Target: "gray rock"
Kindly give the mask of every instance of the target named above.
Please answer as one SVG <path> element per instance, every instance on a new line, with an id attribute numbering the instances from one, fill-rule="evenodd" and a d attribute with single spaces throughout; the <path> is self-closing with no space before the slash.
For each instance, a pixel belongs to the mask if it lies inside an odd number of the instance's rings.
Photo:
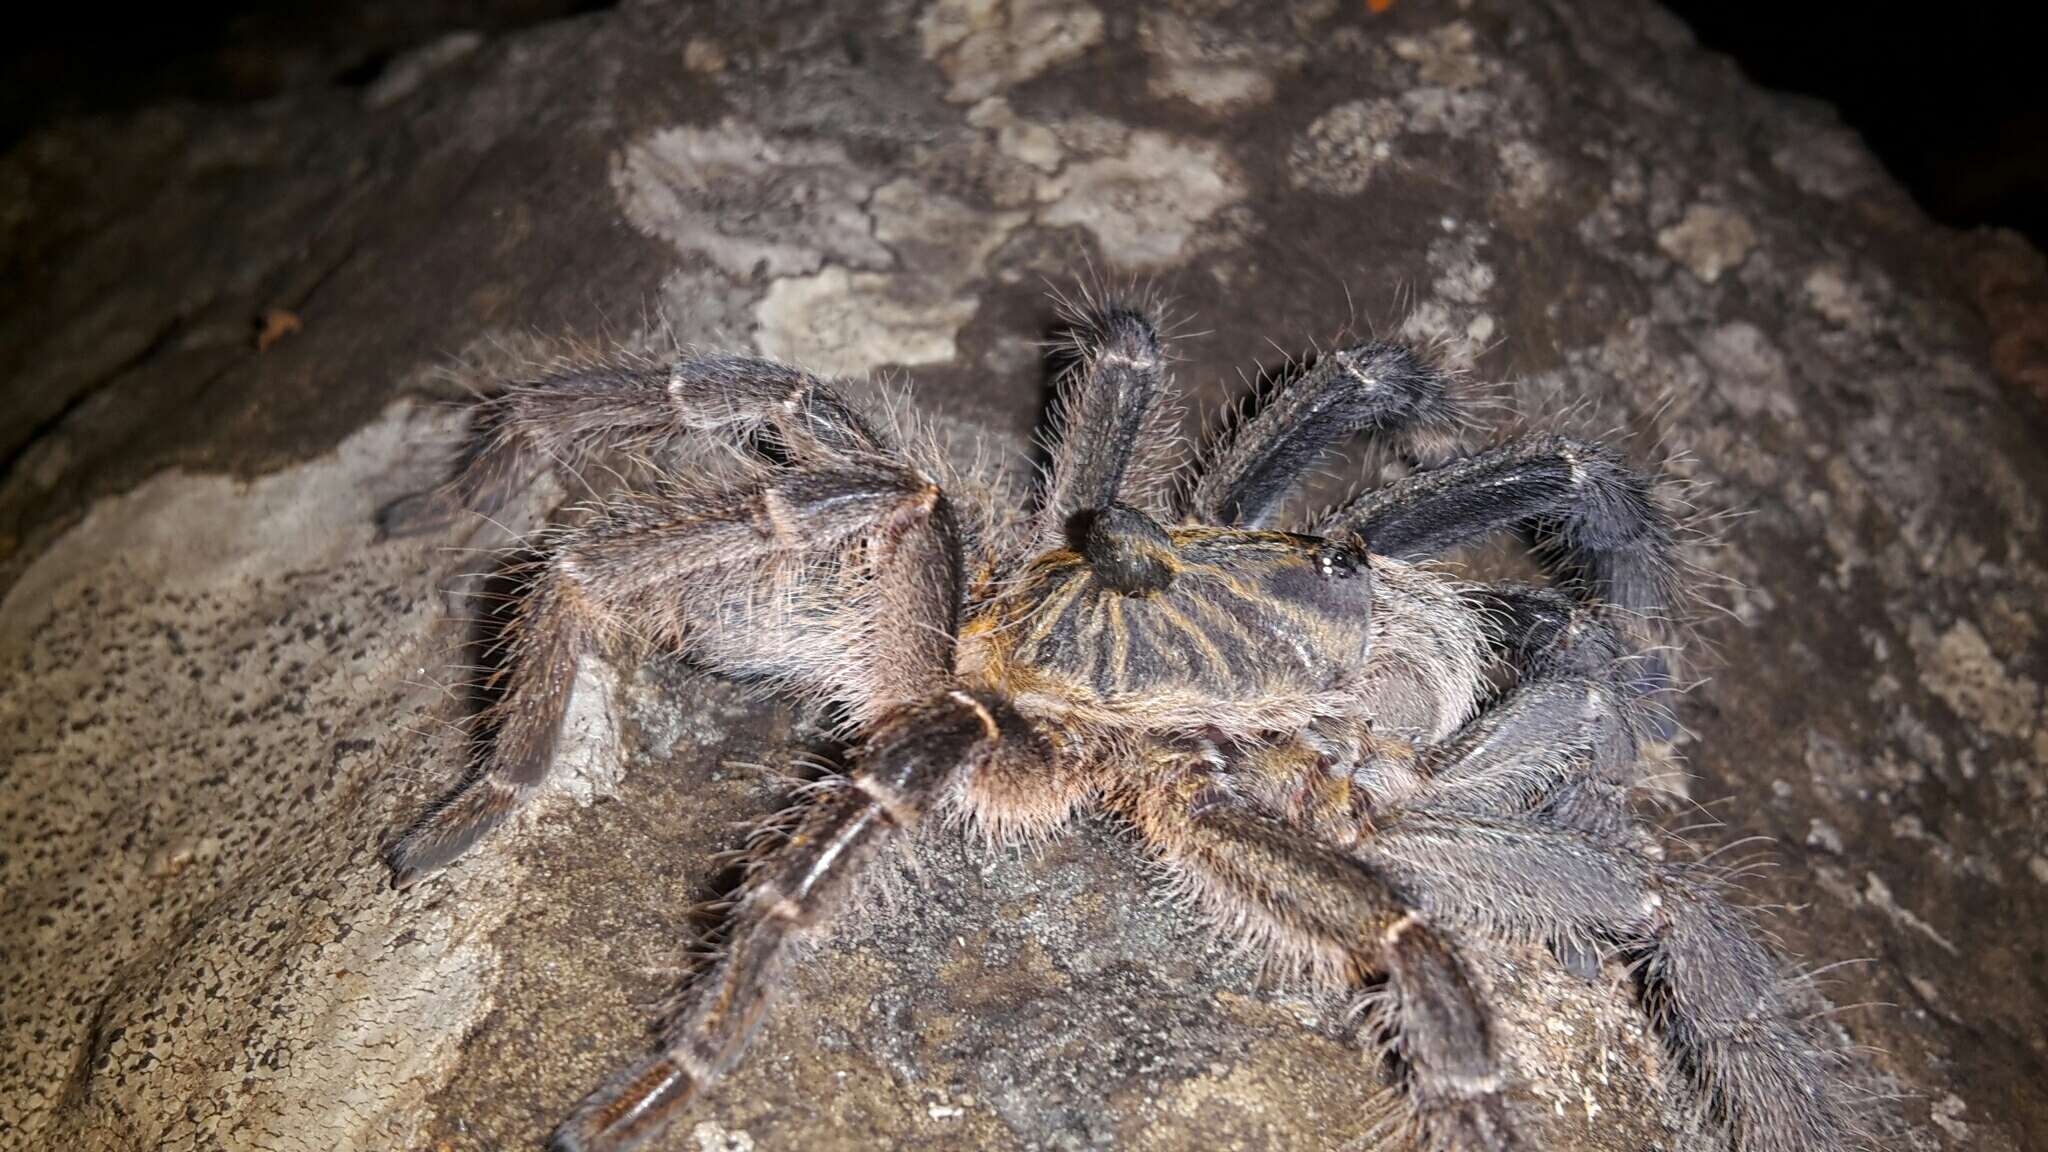
<path id="1" fill-rule="evenodd" d="M 1691 835 L 1712 845 L 1758 836 L 1776 864 L 1749 883 L 1788 952 L 1820 967 L 1844 1039 L 1866 1047 L 1875 1121 L 1897 1148 L 2021 1149 L 2048 1142 L 2039 1071 L 2048 1060 L 2048 765 L 2041 422 L 2048 274 L 2023 242 L 1931 227 L 1825 108 L 1759 92 L 1656 9 L 1621 2 L 1574 5 L 1098 5 L 1076 0 L 821 1 L 681 10 L 638 4 L 499 37 L 452 36 L 404 56 L 363 90 L 303 89 L 248 107 L 171 106 L 43 129 L 1 159 L 0 300 L 0 657 L 0 1086 L 0 1148 L 462 1149 L 532 1146 L 579 1094 L 642 1045 L 737 827 L 783 802 L 772 773 L 809 719 L 668 662 L 588 670 L 556 787 L 532 814 L 437 880 L 393 894 L 375 857 L 382 836 L 456 770 L 461 600 L 444 596 L 497 529 L 407 544 L 373 540 L 371 510 L 432 478 L 454 437 L 459 383 L 559 349 L 531 332 L 643 352 L 691 342 L 754 348 L 846 374 L 909 369 L 923 406 L 1019 457 L 1043 400 L 1044 280 L 1145 278 L 1192 315 L 1180 378 L 1198 409 L 1238 394 L 1237 367 L 1366 328 L 1433 344 L 1531 421 L 1630 430 L 1692 490 L 1703 593 L 1684 791 L 1724 824 Z M 814 956 L 746 1061 L 666 1147 L 1368 1148 L 1388 1105 L 1337 1007 L 1274 985 L 1149 891 L 1144 863 L 1111 830 L 1090 826 L 1042 853 L 986 854 L 934 837 L 906 881 Z M 1705 1148 L 1627 996 L 1510 949 L 1480 972 L 1502 1003 L 1520 1114 L 1543 1148 Z M 300 322 L 259 352 L 253 318 L 276 308 Z"/>

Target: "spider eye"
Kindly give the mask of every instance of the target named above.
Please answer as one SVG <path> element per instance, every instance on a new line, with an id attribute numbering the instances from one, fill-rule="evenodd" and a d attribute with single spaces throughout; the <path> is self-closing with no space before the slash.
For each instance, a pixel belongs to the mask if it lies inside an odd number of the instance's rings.
<path id="1" fill-rule="evenodd" d="M 1326 542 L 1317 552 L 1318 567 L 1322 575 L 1329 579 L 1344 580 L 1353 579 L 1367 572 L 1369 567 L 1367 553 L 1362 546 Z"/>

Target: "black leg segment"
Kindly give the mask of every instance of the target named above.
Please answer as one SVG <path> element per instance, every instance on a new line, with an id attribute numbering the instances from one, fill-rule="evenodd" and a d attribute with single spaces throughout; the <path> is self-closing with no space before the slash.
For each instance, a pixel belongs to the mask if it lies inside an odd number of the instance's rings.
<path id="1" fill-rule="evenodd" d="M 1671 686 L 1667 663 L 1659 653 L 1638 652 L 1627 635 L 1598 604 L 1588 604 L 1553 589 L 1522 585 L 1498 585 L 1480 589 L 1475 595 L 1497 650 L 1521 684 L 1543 679 L 1575 678 L 1613 688 L 1618 703 L 1641 733 L 1664 741 L 1675 735 L 1675 721 L 1662 698 Z"/>
<path id="2" fill-rule="evenodd" d="M 1259 528 L 1268 525 L 1291 490 L 1322 456 L 1349 437 L 1362 432 L 1406 436 L 1410 456 L 1435 460 L 1447 449 L 1457 416 L 1441 373 L 1407 347 L 1366 342 L 1320 356 L 1301 376 L 1283 385 L 1214 452 L 1194 490 L 1190 513 L 1206 523 Z"/>
<path id="3" fill-rule="evenodd" d="M 1066 531 L 1069 518 L 1079 511 L 1105 507 L 1115 501 L 1143 503 L 1143 488 L 1164 478 L 1154 455 L 1171 445 L 1171 437 L 1155 425 L 1166 390 L 1164 352 L 1155 326 L 1143 313 L 1127 307 L 1110 307 L 1084 318 L 1074 338 L 1080 361 L 1063 376 L 1053 413 L 1054 440 L 1048 485 L 1040 515 L 1040 538 L 1050 541 Z"/>
<path id="4" fill-rule="evenodd" d="M 1518 529 L 1530 532 L 1566 575 L 1583 580 L 1593 597 L 1630 613 L 1658 615 L 1669 605 L 1675 547 L 1671 525 L 1653 498 L 1649 484 L 1600 445 L 1554 436 L 1523 440 L 1414 475 L 1362 495 L 1324 520 L 1323 535 L 1362 534 L 1374 553 L 1402 559 L 1425 559 L 1476 541 L 1496 531 Z"/>

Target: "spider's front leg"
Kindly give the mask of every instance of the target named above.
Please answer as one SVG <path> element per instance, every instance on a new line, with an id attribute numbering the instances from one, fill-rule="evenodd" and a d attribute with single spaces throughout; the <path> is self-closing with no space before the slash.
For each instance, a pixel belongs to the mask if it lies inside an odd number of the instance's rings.
<path id="1" fill-rule="evenodd" d="M 1026 721 L 993 695 L 951 690 L 889 712 L 874 728 L 842 784 L 817 801 L 781 850 L 754 868 L 734 915 L 727 948 L 689 988 L 684 1009 L 673 1019 L 659 1052 L 622 1073 L 583 1101 L 550 1139 L 553 1152 L 626 1152 L 660 1131 L 737 1061 L 758 1025 L 798 941 L 822 931 L 848 899 L 862 870 L 887 844 L 906 834 L 957 789 L 968 789 L 980 768 L 1027 775 L 1045 761 L 1046 751 Z"/>
<path id="2" fill-rule="evenodd" d="M 1042 546 L 1055 547 L 1066 539 L 1072 518 L 1079 512 L 1107 507 L 1115 500 L 1148 508 L 1171 472 L 1174 414 L 1160 405 L 1168 391 L 1164 350 L 1152 319 L 1135 308 L 1114 305 L 1079 317 L 1072 337 L 1079 360 L 1061 377 L 1053 410 L 1054 433 L 1043 501 L 1035 519 L 1034 535 Z"/>
<path id="3" fill-rule="evenodd" d="M 1490 1016 L 1452 943 L 1432 926 L 1372 866 L 1313 840 L 1304 830 L 1261 812 L 1217 784 L 1199 760 L 1162 768 L 1164 779 L 1112 792 L 1107 802 L 1133 824 L 1160 859 L 1183 877 L 1213 918 L 1331 981 L 1357 986 L 1376 972 L 1387 977 L 1385 1022 L 1406 1069 L 1408 1098 L 1428 1146 L 1442 1152 L 1507 1152 L 1524 1146 L 1511 1128 L 1504 1105 L 1505 1076 L 1494 1045 Z"/>
<path id="4" fill-rule="evenodd" d="M 1320 521 L 1319 535 L 1363 535 L 1375 554 L 1407 560 L 1428 559 L 1505 529 L 1530 529 L 1568 575 L 1584 579 L 1591 597 L 1629 613 L 1657 616 L 1666 611 L 1672 589 L 1675 546 L 1671 525 L 1654 500 L 1649 483 L 1601 445 L 1555 436 L 1540 436 L 1514 442 L 1367 491 Z"/>

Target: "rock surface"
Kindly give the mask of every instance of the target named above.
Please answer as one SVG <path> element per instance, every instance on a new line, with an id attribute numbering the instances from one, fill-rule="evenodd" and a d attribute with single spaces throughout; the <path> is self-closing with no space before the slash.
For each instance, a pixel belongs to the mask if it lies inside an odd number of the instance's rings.
<path id="1" fill-rule="evenodd" d="M 1762 837 L 1779 866 L 1752 881 L 1788 951 L 1824 965 L 1844 1036 L 1865 1046 L 1893 1147 L 1996 1150 L 2048 1146 L 2048 740 L 2041 429 L 2043 261 L 2021 243 L 1930 227 L 1825 109 L 1758 92 L 1655 9 L 1632 5 L 1100 4 L 1070 0 L 821 1 L 718 8 L 631 5 L 497 37 L 448 36 L 398 58 L 360 88 L 308 88 L 250 107 L 167 106 L 41 130 L 0 160 L 0 436 L 0 878 L 0 1148 L 470 1149 L 532 1146 L 577 1095 L 641 1045 L 738 824 L 780 804 L 781 786 L 741 764 L 780 762 L 807 718 L 671 663 L 588 671 L 551 797 L 443 879 L 393 894 L 375 857 L 380 839 L 458 765 L 451 585 L 478 536 L 377 543 L 370 511 L 433 476 L 454 431 L 448 364 L 511 363 L 537 331 L 637 349 L 688 341 L 754 348 L 844 374 L 910 369 L 923 406 L 1021 459 L 1044 394 L 1045 279 L 1148 277 L 1193 315 L 1180 377 L 1199 409 L 1240 393 L 1231 370 L 1359 328 L 1399 333 L 1508 388 L 1516 411 L 1642 431 L 1687 482 L 1723 543 L 1695 551 L 1726 613 L 1701 626 L 1708 679 L 1684 701 L 1691 795 L 1725 823 L 1698 838 Z M 1143 864 L 1109 830 L 1091 827 L 1041 854 L 981 854 L 942 837 L 921 848 L 914 880 L 817 953 L 742 1067 L 665 1147 L 1369 1148 L 1385 1105 L 1333 1007 L 1275 988 L 1149 891 Z M 1626 997 L 1510 951 L 1481 973 L 1505 1004 L 1521 1116 L 1544 1148 L 1701 1148 Z"/>

